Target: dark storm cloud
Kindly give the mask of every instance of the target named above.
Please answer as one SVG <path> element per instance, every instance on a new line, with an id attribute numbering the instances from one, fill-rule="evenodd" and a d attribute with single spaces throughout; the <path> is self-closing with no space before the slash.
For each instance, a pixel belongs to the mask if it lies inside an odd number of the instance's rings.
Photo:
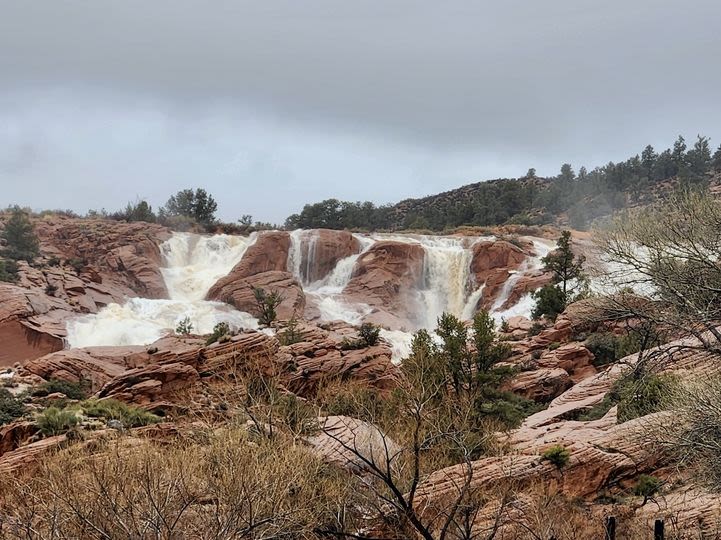
<path id="1" fill-rule="evenodd" d="M 718 104 L 721 3 L 714 1 L 669 2 L 662 0 L 572 0 L 483 2 L 477 1 L 212 1 L 117 1 L 0 2 L 0 115 L 16 114 L 14 131 L 22 130 L 32 109 L 44 109 L 60 133 L 64 117 L 71 145 L 78 119 L 85 121 L 84 104 L 99 108 L 92 121 L 111 123 L 119 132 L 107 144 L 128 145 L 123 136 L 144 129 L 123 124 L 155 112 L 153 143 L 161 154 L 184 131 L 201 131 L 209 142 L 196 166 L 213 155 L 229 164 L 239 159 L 263 178 L 280 175 L 302 200 L 341 194 L 356 197 L 352 188 L 339 189 L 344 167 L 353 163 L 377 176 L 383 165 L 394 163 L 393 147 L 400 161 L 387 171 L 398 176 L 398 186 L 389 187 L 394 178 L 368 178 L 364 186 L 369 197 L 389 199 L 447 188 L 482 177 L 523 173 L 531 164 L 550 175 L 563 160 L 594 165 L 638 151 L 646 142 L 667 146 L 679 131 L 691 137 L 702 131 L 720 142 L 721 108 Z M 68 152 L 40 148 L 25 134 L 4 132 L 5 140 L 12 141 L 11 157 L 0 158 L 0 176 L 4 162 L 25 163 L 27 151 L 66 157 Z M 260 130 L 263 142 L 289 146 L 245 149 L 225 148 L 220 137 L 251 138 L 244 121 Z M 326 141 L 325 151 L 300 158 L 308 133 L 311 147 Z M 169 179 L 171 174 L 156 161 L 148 172 Z M 209 116 L 224 118 L 229 125 L 209 125 Z M 201 140 L 188 150 L 203 153 Z M 100 161 L 87 172 L 103 170 Z M 296 162 L 278 163 L 292 154 Z"/>

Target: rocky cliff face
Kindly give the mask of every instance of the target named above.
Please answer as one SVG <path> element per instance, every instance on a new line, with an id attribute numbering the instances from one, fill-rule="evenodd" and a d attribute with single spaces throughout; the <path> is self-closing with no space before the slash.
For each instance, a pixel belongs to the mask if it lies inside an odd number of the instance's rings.
<path id="1" fill-rule="evenodd" d="M 67 318 L 86 313 L 94 313 L 110 303 L 123 303 L 127 297 L 138 296 L 153 298 L 167 298 L 167 292 L 160 269 L 161 264 L 160 243 L 170 237 L 170 231 L 159 225 L 143 223 L 125 223 L 106 220 L 84 220 L 54 216 L 38 220 L 34 225 L 41 244 L 42 259 L 34 268 L 20 262 L 20 278 L 17 285 L 0 284 L 0 335 L 4 346 L 0 352 L 0 366 L 7 366 L 63 348 Z"/>

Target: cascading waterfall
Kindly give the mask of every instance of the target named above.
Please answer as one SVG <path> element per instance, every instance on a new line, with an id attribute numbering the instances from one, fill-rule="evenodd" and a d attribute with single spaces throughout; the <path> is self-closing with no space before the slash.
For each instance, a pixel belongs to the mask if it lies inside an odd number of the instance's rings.
<path id="1" fill-rule="evenodd" d="M 207 292 L 217 280 L 229 273 L 255 239 L 254 235 L 247 237 L 225 235 L 203 236 L 186 233 L 176 233 L 160 247 L 165 261 L 161 270 L 170 298 L 166 300 L 132 298 L 122 305 L 112 303 L 96 314 L 77 317 L 67 323 L 67 341 L 71 347 L 106 345 L 138 345 L 151 343 L 176 327 L 179 321 L 187 317 L 192 321 L 194 333 L 209 333 L 218 322 L 224 321 L 237 328 L 257 328 L 257 322 L 251 315 L 236 310 L 226 304 L 204 300 Z M 348 302 L 342 294 L 350 280 L 359 257 L 378 240 L 391 240 L 422 245 L 425 254 L 422 281 L 417 294 L 421 309 L 415 324 L 419 328 L 434 329 L 438 317 L 445 311 L 467 320 L 472 318 L 483 293 L 484 285 L 474 289 L 471 268 L 473 242 L 491 238 L 475 238 L 391 235 L 353 235 L 361 245 L 360 252 L 338 261 L 330 274 L 313 282 L 317 231 L 291 231 L 287 264 L 288 270 L 302 283 L 305 292 L 319 310 L 321 320 L 341 320 L 358 326 L 373 310 L 368 304 Z M 491 310 L 495 320 L 515 315 L 529 315 L 534 303 L 532 295 L 524 295 L 517 304 L 506 310 L 501 310 L 521 276 L 542 267 L 541 258 L 554 248 L 551 243 L 540 239 L 532 239 L 535 253 L 507 280 Z M 396 361 L 408 354 L 412 334 L 399 330 L 383 330 L 381 335 L 391 343 Z"/>
<path id="2" fill-rule="evenodd" d="M 203 236 L 186 233 L 176 233 L 160 247 L 166 267 L 160 269 L 171 299 L 155 299 L 131 298 L 124 305 L 110 304 L 95 314 L 71 319 L 67 324 L 67 342 L 72 347 L 111 345 L 143 345 L 153 342 L 175 328 L 180 321 L 186 317 L 193 323 L 193 331 L 200 334 L 210 333 L 217 322 L 226 322 L 233 328 L 257 328 L 257 321 L 249 314 L 235 310 L 227 304 L 203 300 L 208 291 L 218 279 L 228 274 L 239 261 L 254 238 L 227 235 Z"/>
<path id="3" fill-rule="evenodd" d="M 359 253 L 352 255 L 338 261 L 332 272 L 321 280 L 315 282 L 305 289 L 306 294 L 314 297 L 323 320 L 341 320 L 354 325 L 360 324 L 365 316 L 370 313 L 371 309 L 367 304 L 351 304 L 342 299 L 342 293 L 346 286 L 350 282 L 356 263 L 361 255 L 367 251 L 376 241 L 366 236 L 354 234 L 360 245 L 361 249 Z"/>
<path id="4" fill-rule="evenodd" d="M 464 244 L 464 239 L 450 238 L 422 237 L 420 242 L 424 249 L 425 253 L 423 275 L 423 289 L 419 292 L 424 310 L 419 319 L 421 326 L 428 328 L 434 327 L 439 316 L 445 312 L 451 313 L 457 316 L 462 316 L 469 292 L 470 276 L 470 268 L 472 257 L 472 250 Z"/>
<path id="5" fill-rule="evenodd" d="M 535 306 L 535 300 L 532 294 L 528 293 L 522 296 L 517 303 L 504 310 L 502 308 L 507 301 L 515 285 L 524 274 L 536 271 L 543 267 L 542 259 L 556 247 L 551 242 L 539 239 L 531 240 L 535 254 L 534 256 L 524 261 L 517 271 L 514 272 L 504 284 L 498 298 L 494 303 L 490 312 L 498 324 L 501 320 L 516 316 L 524 316 L 529 317 Z"/>

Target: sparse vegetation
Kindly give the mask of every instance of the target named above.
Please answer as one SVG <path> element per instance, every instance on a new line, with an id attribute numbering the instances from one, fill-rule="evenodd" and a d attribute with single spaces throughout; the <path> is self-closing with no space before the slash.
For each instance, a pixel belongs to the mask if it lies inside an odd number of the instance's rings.
<path id="1" fill-rule="evenodd" d="M 274 290 L 270 292 L 265 291 L 263 288 L 253 287 L 252 289 L 256 304 L 257 316 L 260 326 L 271 326 L 277 317 L 277 309 L 284 299 L 282 294 L 278 291 Z"/>
<path id="2" fill-rule="evenodd" d="M 186 336 L 191 334 L 193 330 L 194 326 L 189 317 L 187 316 L 178 322 L 175 331 L 176 334 Z"/>
<path id="3" fill-rule="evenodd" d="M 361 325 L 359 329 L 359 339 L 368 347 L 374 346 L 378 343 L 380 331 L 380 327 L 377 326 L 371 323 L 366 322 Z"/>
<path id="4" fill-rule="evenodd" d="M 0 282 L 16 283 L 19 278 L 19 271 L 18 266 L 16 262 L 12 260 L 4 260 L 0 259 Z"/>
<path id="5" fill-rule="evenodd" d="M 574 255 L 571 245 L 571 231 L 563 231 L 557 243 L 557 248 L 542 259 L 545 271 L 553 273 L 553 283 L 545 286 L 535 293 L 536 305 L 533 311 L 533 319 L 545 316 L 553 321 L 565 309 L 568 304 L 581 298 L 586 294 L 588 286 L 588 279 L 583 270 L 583 266 L 585 262 L 585 257 L 581 255 Z"/>
<path id="6" fill-rule="evenodd" d="M 219 322 L 214 326 L 213 331 L 210 335 L 206 340 L 206 346 L 211 344 L 219 341 L 231 335 L 230 325 L 226 322 Z"/>
<path id="7" fill-rule="evenodd" d="M 634 495 L 644 497 L 644 500 L 642 504 L 646 504 L 646 502 L 659 492 L 662 484 L 658 478 L 650 475 L 643 474 L 639 476 L 636 486 L 634 488 Z"/>
<path id="8" fill-rule="evenodd" d="M 543 460 L 548 461 L 560 470 L 567 465 L 570 458 L 570 452 L 564 447 L 560 445 L 555 445 L 543 452 L 542 457 Z"/>
<path id="9" fill-rule="evenodd" d="M 169 198 L 164 207 L 160 209 L 158 216 L 160 222 L 177 229 L 182 230 L 190 229 L 194 224 L 198 224 L 209 231 L 216 222 L 215 213 L 217 209 L 217 203 L 212 196 L 201 188 L 196 189 L 184 189 Z"/>
<path id="10" fill-rule="evenodd" d="M 21 400 L 16 397 L 4 388 L 0 388 L 0 426 L 9 423 L 25 414 L 25 407 Z"/>
<path id="11" fill-rule="evenodd" d="M 158 416 L 138 407 L 129 405 L 120 401 L 113 399 L 104 399 L 100 400 L 89 400 L 81 403 L 80 406 L 84 414 L 90 417 L 102 418 L 106 420 L 115 420 L 120 421 L 124 428 L 130 428 L 143 426 L 159 422 L 161 420 Z"/>
<path id="12" fill-rule="evenodd" d="M 285 328 L 278 335 L 280 343 L 285 346 L 297 343 L 303 340 L 303 333 L 299 329 L 299 322 L 295 314 L 287 321 Z"/>
<path id="13" fill-rule="evenodd" d="M 79 423 L 78 411 L 74 409 L 62 409 L 52 406 L 46 409 L 36 417 L 36 421 L 40 432 L 46 437 L 64 434 Z"/>
<path id="14" fill-rule="evenodd" d="M 0 253 L 7 259 L 16 260 L 22 260 L 32 263 L 35 258 L 40 254 L 39 245 L 39 241 L 34 231 L 34 227 L 30 220 L 29 214 L 18 206 L 14 206 L 11 210 L 10 218 L 6 222 L 0 235 L 0 239 L 5 243 Z"/>
<path id="15" fill-rule="evenodd" d="M 68 398 L 74 400 L 81 400 L 87 398 L 90 392 L 90 382 L 85 380 L 74 382 L 56 379 L 52 379 L 41 384 L 33 390 L 32 395 L 37 397 L 41 397 L 56 393 L 62 393 Z"/>

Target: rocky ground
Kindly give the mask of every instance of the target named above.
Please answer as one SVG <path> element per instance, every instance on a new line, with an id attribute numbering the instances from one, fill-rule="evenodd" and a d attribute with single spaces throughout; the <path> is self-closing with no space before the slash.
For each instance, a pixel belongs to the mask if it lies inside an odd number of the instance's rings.
<path id="1" fill-rule="evenodd" d="M 36 225 L 44 256 L 37 267 L 22 266 L 20 283 L 0 285 L 0 366 L 9 368 L 0 381 L 15 396 L 24 392 L 29 413 L 0 427 L 0 470 L 4 474 L 28 473 L 48 456 L 89 440 L 120 436 L 161 441 L 202 421 L 222 423 L 228 412 L 217 391 L 218 384 L 253 369 L 275 377 L 283 391 L 303 399 L 313 396 L 329 381 L 358 382 L 388 393 L 402 384 L 402 374 L 392 360 L 390 343 L 348 348 L 358 329 L 345 323 L 322 323 L 300 284 L 287 269 L 289 234 L 284 232 L 263 232 L 228 276 L 211 288 L 207 298 L 223 301 L 247 312 L 254 308 L 249 286 L 277 288 L 285 292 L 278 317 L 285 321 L 301 313 L 291 341 L 283 338 L 287 323 L 280 324 L 275 335 L 260 331 L 246 331 L 206 344 L 206 336 L 167 336 L 147 346 L 64 349 L 65 321 L 75 314 L 90 313 L 132 295 L 158 299 L 168 296 L 160 271 L 160 245 L 171 233 L 161 226 L 53 217 Z M 470 462 L 473 488 L 492 492 L 500 480 L 510 480 L 520 492 L 549 491 L 581 502 L 596 526 L 609 514 L 636 526 L 662 518 L 689 537 L 715 537 L 721 527 L 721 505 L 716 497 L 702 491 L 656 447 L 647 427 L 663 419 L 663 412 L 620 423 L 614 406 L 596 420 L 582 420 L 583 414 L 602 402 L 622 373 L 636 361 L 633 356 L 609 365 L 600 365 L 584 343 L 590 329 L 582 306 L 574 305 L 553 323 L 538 327 L 523 317 L 512 317 L 500 335 L 514 350 L 507 362 L 516 369 L 506 388 L 537 403 L 541 409 L 505 436 L 506 449 L 503 454 Z M 421 272 L 423 253 L 417 245 L 388 240 L 375 243 L 360 259 L 344 294 L 362 300 L 373 308 L 372 322 L 402 326 L 414 315 L 408 293 Z M 88 394 L 100 400 L 109 398 L 164 415 L 159 423 L 130 429 L 86 418 L 80 426 L 82 438 L 67 433 L 44 437 L 32 415 L 63 395 L 32 395 L 32 389 L 57 380 L 88 384 Z M 494 304 L 510 272 L 519 268 L 531 249 L 523 241 L 475 243 L 471 268 L 477 283 L 486 285 L 482 308 Z M 325 428 L 305 441 L 320 457 L 338 467 L 363 468 L 328 432 L 354 438 L 361 432 L 372 447 L 375 427 L 360 420 L 332 415 L 319 419 Z M 322 231 L 313 262 L 306 262 L 310 281 L 326 276 L 338 261 L 362 250 L 353 236 L 346 232 Z M 468 464 L 439 469 L 421 480 L 416 503 L 428 515 L 456 490 L 468 473 Z M 702 353 L 679 352 L 668 369 L 681 376 L 712 372 L 718 368 Z M 498 528 L 500 499 L 488 496 L 472 520 L 476 531 Z M 497 536 L 512 538 L 515 524 L 532 519 L 530 504 L 521 497 L 502 509 L 509 528 Z M 651 503 L 633 495 L 633 487 L 643 473 L 661 478 L 665 485 Z M 509 304 L 548 281 L 540 271 L 519 280 L 508 300 Z M 568 463 L 561 469 L 542 457 L 545 451 L 558 444 L 570 452 Z M 606 333 L 621 332 L 612 324 L 600 323 Z"/>

